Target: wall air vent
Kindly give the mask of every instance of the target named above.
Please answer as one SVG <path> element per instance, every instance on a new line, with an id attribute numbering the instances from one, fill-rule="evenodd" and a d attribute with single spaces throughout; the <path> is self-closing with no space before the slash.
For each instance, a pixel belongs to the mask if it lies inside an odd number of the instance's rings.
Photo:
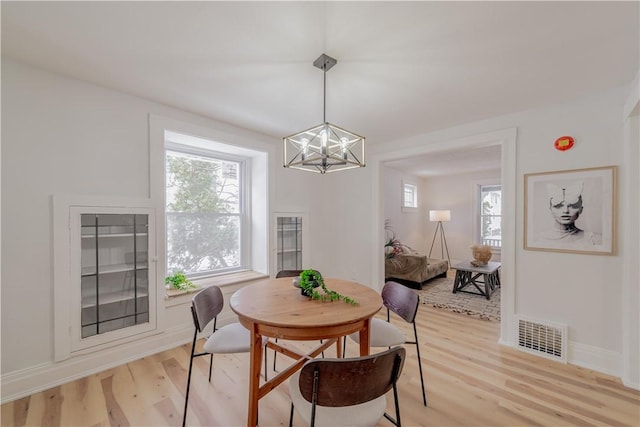
<path id="1" fill-rule="evenodd" d="M 518 315 L 517 319 L 518 325 L 518 343 L 517 347 L 522 350 L 540 356 L 567 363 L 567 326 L 546 321 L 531 320 Z"/>

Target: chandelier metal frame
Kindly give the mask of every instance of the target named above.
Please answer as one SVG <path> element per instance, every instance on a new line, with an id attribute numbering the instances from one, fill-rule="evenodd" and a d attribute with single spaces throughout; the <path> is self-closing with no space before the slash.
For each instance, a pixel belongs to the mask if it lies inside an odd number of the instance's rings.
<path id="1" fill-rule="evenodd" d="M 336 65 L 337 60 L 323 53 L 312 64 L 323 71 L 324 82 L 323 103 L 323 123 L 313 127 L 283 138 L 284 152 L 284 167 L 314 172 L 322 174 L 365 166 L 365 137 L 354 133 L 326 121 L 326 72 Z"/>

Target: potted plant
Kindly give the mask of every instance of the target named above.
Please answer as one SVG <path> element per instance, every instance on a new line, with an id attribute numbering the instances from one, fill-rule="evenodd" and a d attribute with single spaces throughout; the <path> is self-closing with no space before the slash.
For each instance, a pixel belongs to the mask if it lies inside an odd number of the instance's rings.
<path id="1" fill-rule="evenodd" d="M 357 305 L 358 303 L 350 297 L 342 295 L 335 291 L 328 289 L 325 284 L 322 275 L 317 270 L 307 269 L 302 271 L 300 275 L 299 286 L 300 286 L 302 295 L 307 296 L 315 300 L 332 302 L 333 301 L 343 300 L 345 302 L 352 305 Z M 318 286 L 322 289 L 323 293 L 321 293 L 317 290 Z"/>
<path id="2" fill-rule="evenodd" d="M 187 279 L 187 278 L 183 271 L 177 271 L 172 275 L 165 277 L 165 284 L 167 285 L 167 289 L 174 289 L 182 291 L 188 291 L 196 288 L 197 286 Z"/>

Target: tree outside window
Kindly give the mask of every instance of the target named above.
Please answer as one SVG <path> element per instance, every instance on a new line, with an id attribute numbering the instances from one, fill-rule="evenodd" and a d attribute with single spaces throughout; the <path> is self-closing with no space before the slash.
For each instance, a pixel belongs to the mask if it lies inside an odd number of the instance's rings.
<path id="1" fill-rule="evenodd" d="M 167 274 L 181 270 L 191 277 L 238 269 L 242 266 L 241 247 L 242 214 L 241 191 L 241 163 L 206 155 L 166 149 L 166 210 Z"/>

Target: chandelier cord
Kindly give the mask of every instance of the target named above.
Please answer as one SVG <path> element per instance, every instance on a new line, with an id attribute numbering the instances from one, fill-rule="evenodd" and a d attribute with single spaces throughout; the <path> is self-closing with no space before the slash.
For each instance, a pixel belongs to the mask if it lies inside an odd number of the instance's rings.
<path id="1" fill-rule="evenodd" d="M 323 96 L 323 123 L 326 123 L 326 76 L 327 72 L 326 70 L 326 66 L 327 65 L 323 66 L 323 74 L 324 80 L 323 85 L 324 89 Z"/>

